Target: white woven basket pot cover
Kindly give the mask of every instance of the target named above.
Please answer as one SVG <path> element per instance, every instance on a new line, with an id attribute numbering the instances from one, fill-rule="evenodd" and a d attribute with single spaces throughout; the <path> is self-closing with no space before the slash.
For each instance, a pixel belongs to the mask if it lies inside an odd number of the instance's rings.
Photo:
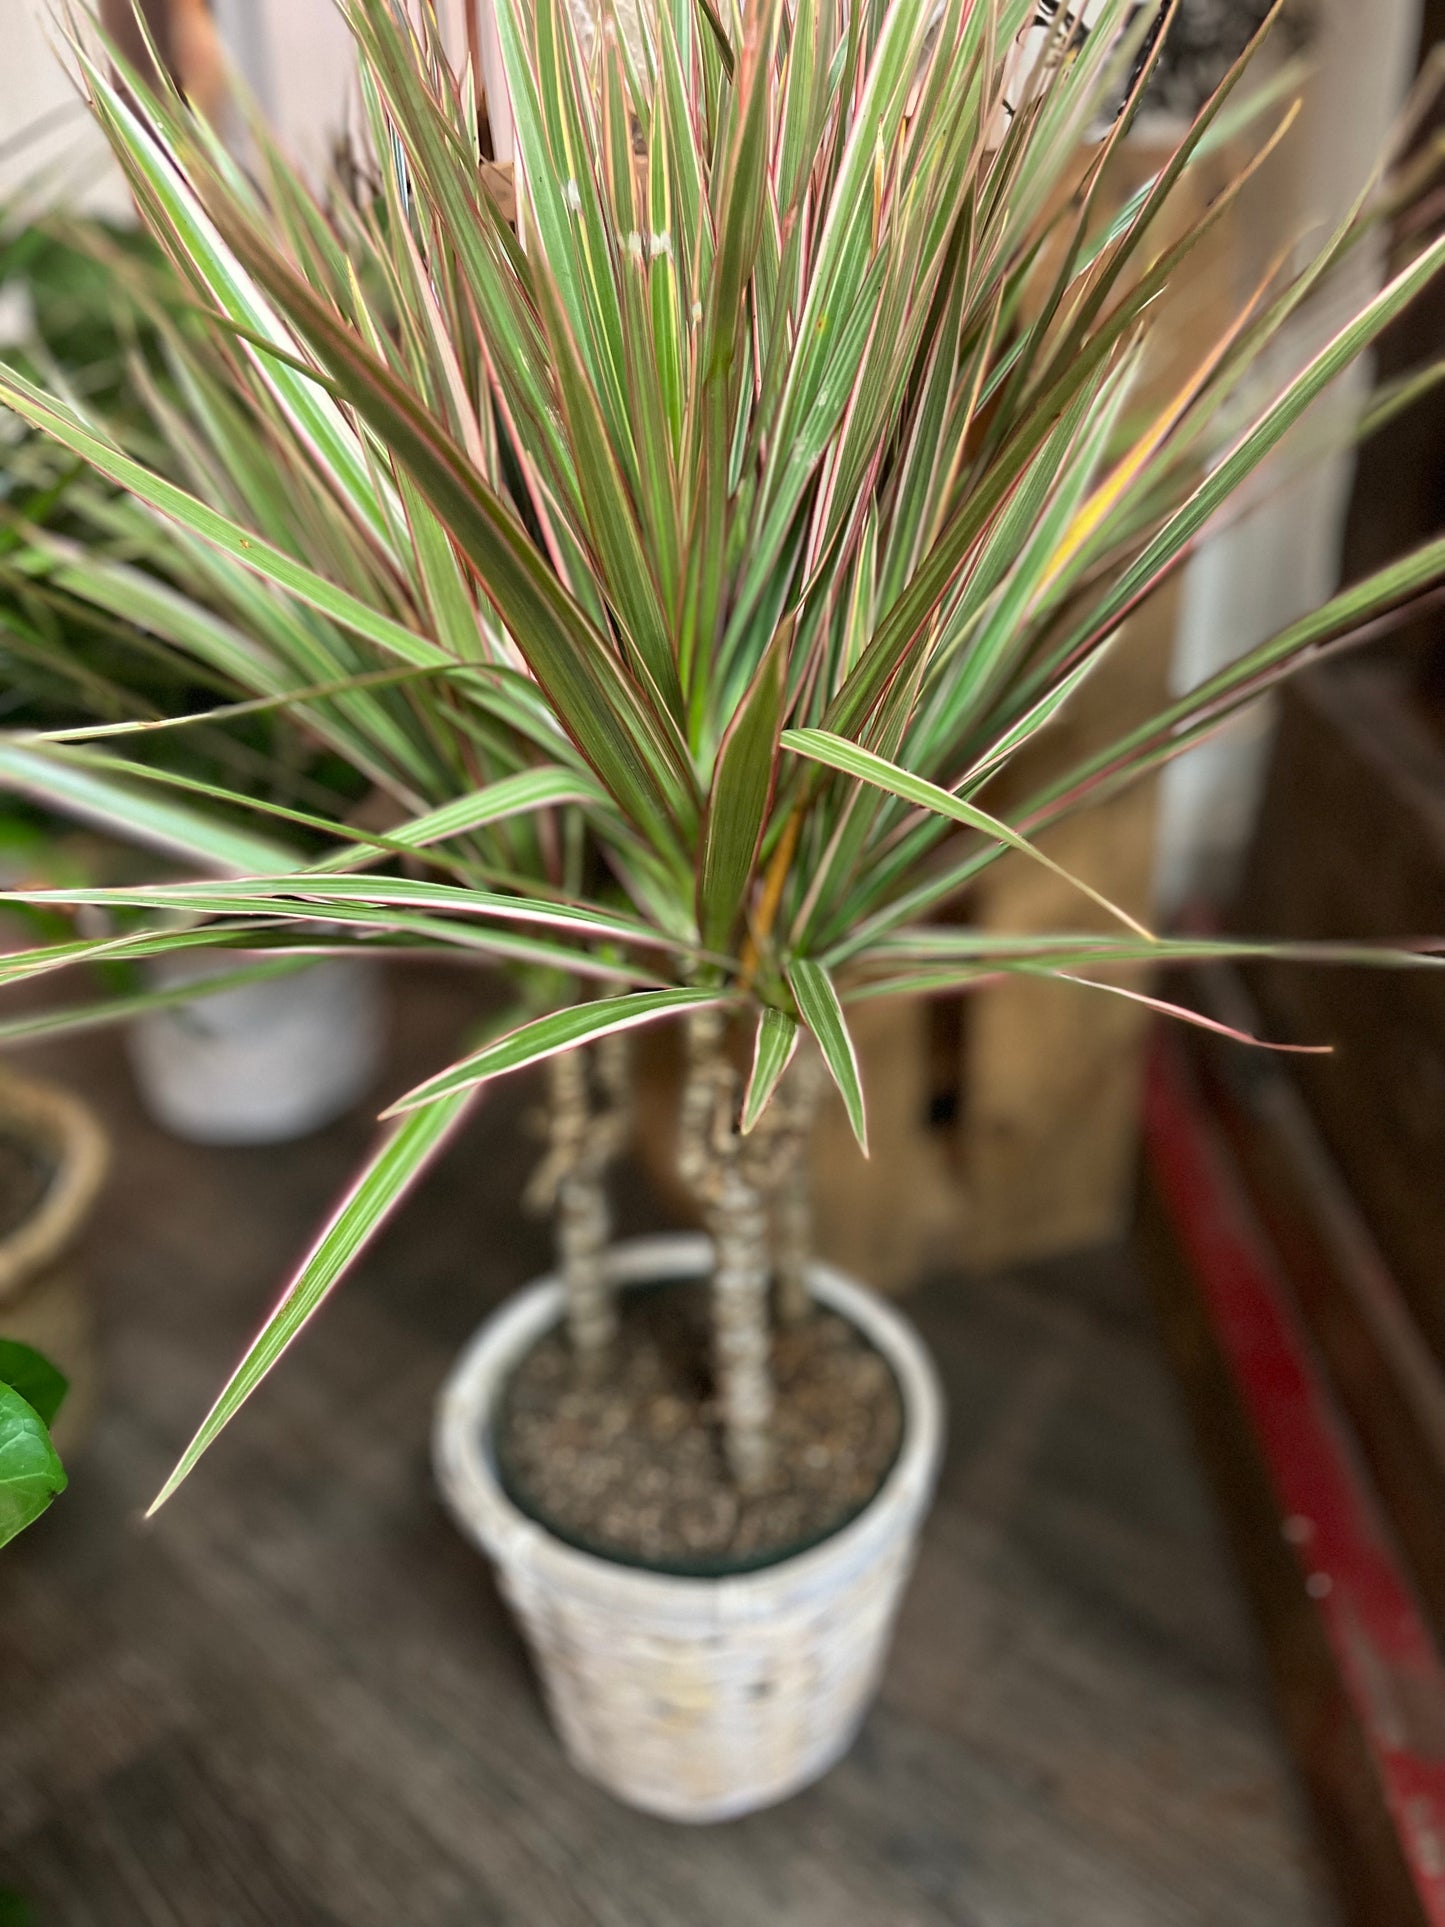
<path id="1" fill-rule="evenodd" d="M 569 1547 L 517 1509 L 503 1491 L 494 1464 L 490 1430 L 498 1397 L 512 1367 L 563 1314 L 562 1288 L 554 1278 L 533 1285 L 498 1310 L 464 1350 L 439 1398 L 433 1456 L 444 1497 L 462 1529 L 493 1559 L 535 1654 L 556 1725 L 574 1765 L 631 1805 L 681 1821 L 720 1821 L 774 1803 L 818 1778 L 848 1749 L 874 1694 L 936 1474 L 943 1436 L 942 1400 L 928 1356 L 907 1322 L 873 1293 L 819 1264 L 811 1272 L 815 1297 L 858 1327 L 888 1360 L 901 1390 L 905 1420 L 901 1451 L 881 1490 L 859 1516 L 822 1544 L 762 1570 L 718 1579 L 678 1578 L 629 1568 Z M 618 1246 L 610 1259 L 612 1278 L 621 1285 L 707 1275 L 712 1247 L 702 1235 L 669 1235 Z"/>

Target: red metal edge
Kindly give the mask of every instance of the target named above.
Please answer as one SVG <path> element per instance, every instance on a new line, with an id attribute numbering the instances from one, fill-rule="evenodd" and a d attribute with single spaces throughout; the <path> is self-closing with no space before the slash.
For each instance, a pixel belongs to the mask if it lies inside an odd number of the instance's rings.
<path id="1" fill-rule="evenodd" d="M 1151 1049 L 1145 1096 L 1147 1152 L 1152 1175 L 1206 1309 L 1276 1497 L 1283 1532 L 1349 1700 L 1424 1919 L 1436 1927 L 1445 1925 L 1445 1671 L 1360 1461 L 1293 1307 L 1287 1282 L 1262 1233 L 1178 1043 L 1160 1034 Z"/>

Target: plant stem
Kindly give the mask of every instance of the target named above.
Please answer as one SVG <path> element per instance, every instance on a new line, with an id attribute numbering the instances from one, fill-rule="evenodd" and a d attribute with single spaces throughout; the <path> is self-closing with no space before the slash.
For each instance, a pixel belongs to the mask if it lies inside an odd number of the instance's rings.
<path id="1" fill-rule="evenodd" d="M 770 1434 L 774 1397 L 769 1355 L 767 1218 L 761 1193 L 749 1178 L 743 1158 L 736 1153 L 725 1160 L 714 1203 L 708 1214 L 715 1243 L 714 1322 L 719 1397 L 723 1413 L 725 1444 L 730 1468 L 741 1491 L 755 1490 L 765 1480 L 772 1458 Z"/>
<path id="2" fill-rule="evenodd" d="M 725 1051 L 725 1020 L 714 1009 L 692 1013 L 688 1022 L 688 1066 L 682 1101 L 679 1162 L 682 1174 L 699 1198 L 716 1249 L 712 1301 L 717 1385 L 728 1465 L 741 1491 L 754 1490 L 764 1482 L 771 1465 L 770 1427 L 774 1398 L 770 1362 L 767 1215 L 749 1151 L 736 1128 L 738 1080 Z"/>
<path id="3" fill-rule="evenodd" d="M 807 1274 L 814 1255 L 814 1219 L 808 1151 L 822 1086 L 822 1066 L 811 1052 L 802 1051 L 776 1091 L 771 1110 L 776 1116 L 769 1169 L 773 1181 L 772 1222 L 777 1311 L 781 1322 L 795 1324 L 808 1317 L 813 1306 Z"/>
<path id="4" fill-rule="evenodd" d="M 604 1188 L 593 1172 L 580 1168 L 559 1180 L 556 1204 L 556 1234 L 559 1264 L 564 1284 L 568 1333 L 578 1364 L 588 1372 L 598 1371 L 613 1346 L 617 1324 L 614 1297 L 604 1275 L 603 1262 L 612 1227 Z"/>
<path id="5" fill-rule="evenodd" d="M 706 1202 L 704 1195 L 713 1161 L 716 1116 L 720 1107 L 721 1085 L 730 1084 L 731 1074 L 724 1051 L 726 1021 L 720 1009 L 707 1007 L 689 1012 L 686 1021 L 687 1066 L 680 1107 L 678 1161 L 679 1173 L 701 1202 Z"/>
<path id="6" fill-rule="evenodd" d="M 603 1179 L 624 1135 L 628 1106 L 617 1092 L 625 1089 L 625 1063 L 613 1065 L 606 1080 L 615 1101 L 600 1111 L 594 1109 L 589 1088 L 587 1053 L 576 1049 L 549 1059 L 549 1152 L 534 1188 L 554 1199 L 558 1262 L 565 1293 L 567 1327 L 575 1355 L 583 1370 L 598 1371 L 614 1343 L 617 1321 L 613 1292 L 605 1277 L 604 1259 L 612 1228 Z"/>
<path id="7" fill-rule="evenodd" d="M 753 982 L 762 948 L 771 934 L 797 844 L 803 815 L 795 803 L 791 808 L 767 871 L 757 912 L 745 939 L 741 956 L 740 982 L 746 987 Z"/>

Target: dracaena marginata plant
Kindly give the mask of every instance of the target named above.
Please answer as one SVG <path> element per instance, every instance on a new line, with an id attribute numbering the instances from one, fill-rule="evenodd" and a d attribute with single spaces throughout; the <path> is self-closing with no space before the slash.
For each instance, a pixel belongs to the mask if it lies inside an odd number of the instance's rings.
<path id="1" fill-rule="evenodd" d="M 116 489 L 104 513 L 185 560 L 176 603 L 136 608 L 111 557 L 72 551 L 70 583 L 348 756 L 396 806 L 385 835 L 299 815 L 319 843 L 301 862 L 224 843 L 258 799 L 217 784 L 184 805 L 191 847 L 222 879 L 62 894 L 137 919 L 105 942 L 133 957 L 192 943 L 270 950 L 396 946 L 506 960 L 541 1008 L 412 1091 L 169 1481 L 170 1492 L 284 1349 L 492 1077 L 678 1015 L 690 1052 L 678 1137 L 716 1238 L 717 1362 L 730 1461 L 744 1484 L 767 1474 L 769 1215 L 826 1074 L 867 1138 L 848 1006 L 879 995 L 964 993 L 1006 970 L 1091 984 L 1105 967 L 1243 949 L 1158 938 L 1078 884 L 1118 930 L 1012 938 L 927 920 L 1007 850 L 1051 866 L 1036 833 L 1181 753 L 1322 648 L 1377 627 L 1445 573 L 1443 540 L 1356 584 L 1001 814 L 993 781 L 1051 720 L 1307 408 L 1439 270 L 1445 243 L 1418 235 L 1391 280 L 1297 373 L 1260 398 L 1260 357 L 1336 265 L 1419 192 L 1421 164 L 1389 157 L 1338 231 L 1269 277 L 1167 402 L 1143 400 L 1168 288 L 1292 116 L 1268 85 L 1244 100 L 1242 59 L 1157 173 L 1105 219 L 1104 186 L 1158 51 L 1150 10 L 1106 0 L 1085 37 L 1062 10 L 1027 74 L 1014 58 L 1036 0 L 663 0 L 580 33 L 564 0 L 497 0 L 497 22 L 519 152 L 513 211 L 483 158 L 475 81 L 453 76 L 428 10 L 349 0 L 366 134 L 350 196 L 314 195 L 256 126 L 244 168 L 180 99 L 77 55 L 82 78 L 144 217 L 190 294 L 173 336 L 187 378 L 165 417 L 175 463 L 145 461 L 78 405 L 8 373 L 0 397 Z M 179 810 L 154 730 L 104 741 L 74 730 L 7 742 L 9 779 L 59 799 L 82 783 L 133 830 L 149 810 Z M 1160 218 L 1199 163 L 1242 140 L 1252 156 L 1179 240 Z M 797 1315 L 797 1208 L 786 1217 L 783 1312 Z M 1425 966 L 1432 955 L 1315 946 L 1307 955 Z M 27 976 L 95 953 L 80 942 L 11 960 Z"/>

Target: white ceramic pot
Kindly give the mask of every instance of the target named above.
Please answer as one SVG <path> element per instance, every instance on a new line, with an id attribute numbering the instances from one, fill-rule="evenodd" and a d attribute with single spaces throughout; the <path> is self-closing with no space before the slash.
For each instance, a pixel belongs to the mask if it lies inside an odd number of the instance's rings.
<path id="1" fill-rule="evenodd" d="M 773 1804 L 815 1780 L 846 1752 L 872 1700 L 936 1475 L 943 1437 L 943 1402 L 928 1355 L 911 1327 L 889 1304 L 829 1267 L 817 1265 L 811 1279 L 818 1300 L 853 1323 L 884 1355 L 896 1376 L 905 1409 L 899 1456 L 878 1494 L 859 1516 L 822 1544 L 764 1569 L 719 1579 L 679 1578 L 629 1568 L 571 1548 L 519 1510 L 502 1490 L 490 1436 L 498 1397 L 513 1367 L 563 1314 L 562 1286 L 553 1278 L 534 1284 L 500 1308 L 465 1348 L 442 1391 L 435 1420 L 433 1455 L 442 1492 L 461 1529 L 490 1556 L 533 1649 L 556 1725 L 574 1765 L 633 1806 L 679 1821 L 719 1821 Z M 692 1234 L 646 1238 L 615 1248 L 609 1266 L 615 1283 L 627 1285 L 707 1275 L 712 1245 Z"/>
<path id="2" fill-rule="evenodd" d="M 348 959 L 325 959 L 295 973 L 257 981 L 146 1014 L 128 1028 L 129 1051 L 142 1098 L 153 1117 L 173 1134 L 194 1142 L 237 1145 L 290 1141 L 333 1121 L 359 1099 L 377 1076 L 382 1036 L 380 993 L 373 965 Z M 158 988 L 173 988 L 239 967 L 247 960 L 236 952 L 166 957 L 155 964 L 150 981 Z"/>

